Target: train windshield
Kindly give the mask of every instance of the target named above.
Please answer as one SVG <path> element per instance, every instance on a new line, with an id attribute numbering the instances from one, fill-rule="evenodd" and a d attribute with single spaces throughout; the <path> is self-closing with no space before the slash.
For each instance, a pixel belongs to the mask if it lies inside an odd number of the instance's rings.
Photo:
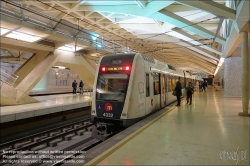
<path id="1" fill-rule="evenodd" d="M 97 85 L 96 89 L 97 87 L 96 99 L 99 100 L 118 101 L 124 101 L 126 96 L 129 77 L 129 75 L 127 74 L 101 74 L 98 76 Z"/>

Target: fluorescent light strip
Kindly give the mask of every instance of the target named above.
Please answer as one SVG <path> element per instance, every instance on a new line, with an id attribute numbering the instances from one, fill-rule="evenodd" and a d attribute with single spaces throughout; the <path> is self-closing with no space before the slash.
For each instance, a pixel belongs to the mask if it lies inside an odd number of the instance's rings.
<path id="1" fill-rule="evenodd" d="M 222 66 L 223 62 L 224 62 L 225 58 L 220 58 L 220 60 L 218 64 L 219 67 Z"/>
<path id="2" fill-rule="evenodd" d="M 214 74 L 215 75 L 216 75 L 220 67 L 218 65 Z"/>
<path id="3" fill-rule="evenodd" d="M 54 66 L 57 67 L 60 69 L 65 69 L 67 67 L 61 66 Z"/>
<path id="4" fill-rule="evenodd" d="M 5 28 L 1 28 L 1 36 L 9 32 L 10 30 Z"/>
<path id="5" fill-rule="evenodd" d="M 40 37 L 31 35 L 22 33 L 21 32 L 13 31 L 12 32 L 6 35 L 6 37 L 15 39 L 24 41 L 29 42 L 34 42 L 42 38 Z"/>
<path id="6" fill-rule="evenodd" d="M 75 46 L 69 44 L 65 44 L 65 45 L 58 48 L 58 49 L 66 51 L 75 52 Z M 81 47 L 76 47 L 76 51 L 80 50 L 81 49 L 83 48 Z"/>

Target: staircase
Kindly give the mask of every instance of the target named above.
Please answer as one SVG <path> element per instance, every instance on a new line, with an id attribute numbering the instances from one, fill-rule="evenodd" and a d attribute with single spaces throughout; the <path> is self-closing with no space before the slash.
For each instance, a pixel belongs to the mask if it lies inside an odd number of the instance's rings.
<path id="1" fill-rule="evenodd" d="M 12 105 L 20 104 L 31 103 L 37 102 L 36 100 L 26 95 L 23 99 L 19 100 L 17 96 L 18 94 L 22 94 L 24 93 L 20 90 L 15 88 L 14 85 L 19 76 L 18 76 L 14 74 L 10 74 L 11 72 L 6 69 L 2 67 L 1 66 L 1 71 L 0 80 L 1 78 L 0 85 L 0 89 L 1 93 L 0 104 L 1 106 Z"/>
<path id="2" fill-rule="evenodd" d="M 20 76 L 18 76 L 14 74 L 9 74 L 10 72 L 6 69 L 2 67 L 1 68 L 1 76 L 0 74 L 1 82 L 1 87 L 3 83 L 5 83 L 11 86 L 13 86 L 18 78 Z"/>

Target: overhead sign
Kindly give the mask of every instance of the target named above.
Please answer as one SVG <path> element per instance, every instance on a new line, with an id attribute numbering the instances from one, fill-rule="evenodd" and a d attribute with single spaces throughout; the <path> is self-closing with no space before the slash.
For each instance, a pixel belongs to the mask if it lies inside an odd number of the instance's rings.
<path id="1" fill-rule="evenodd" d="M 208 78 L 214 78 L 214 75 L 208 75 Z"/>
<path id="2" fill-rule="evenodd" d="M 108 67 L 107 69 L 108 71 L 112 71 L 123 70 L 123 67 Z"/>

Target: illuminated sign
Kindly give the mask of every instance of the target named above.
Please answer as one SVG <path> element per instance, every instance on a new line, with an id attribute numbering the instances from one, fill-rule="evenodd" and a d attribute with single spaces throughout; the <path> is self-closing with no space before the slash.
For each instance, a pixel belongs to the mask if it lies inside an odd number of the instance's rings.
<path id="1" fill-rule="evenodd" d="M 110 71 L 118 71 L 123 70 L 123 67 L 108 67 L 107 70 Z"/>
<path id="2" fill-rule="evenodd" d="M 109 71 L 131 71 L 131 67 L 129 66 L 122 66 L 118 67 L 100 67 L 100 69 L 102 72 Z"/>
<path id="3" fill-rule="evenodd" d="M 208 78 L 214 78 L 214 75 L 208 75 Z"/>

